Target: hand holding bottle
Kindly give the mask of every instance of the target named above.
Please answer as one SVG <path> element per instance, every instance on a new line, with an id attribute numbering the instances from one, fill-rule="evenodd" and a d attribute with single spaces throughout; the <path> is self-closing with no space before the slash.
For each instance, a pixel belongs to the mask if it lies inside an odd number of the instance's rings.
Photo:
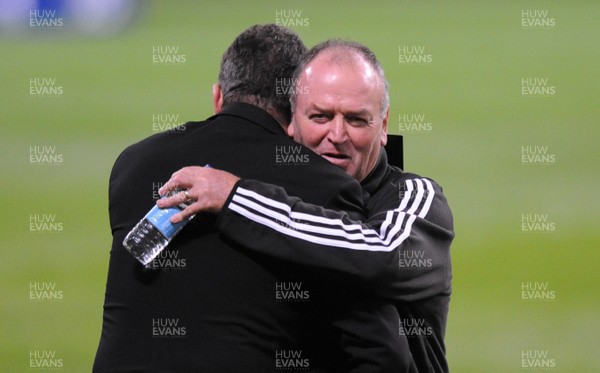
<path id="1" fill-rule="evenodd" d="M 182 211 L 171 216 L 171 222 L 175 224 L 180 222 L 200 212 L 211 212 L 218 213 L 223 207 L 234 187 L 240 178 L 228 172 L 223 171 L 208 167 L 191 166 L 183 168 L 173 174 L 171 178 L 158 192 L 162 195 L 170 193 L 170 197 L 161 199 L 157 201 L 157 205 L 161 208 L 173 207 L 181 204 L 182 200 L 188 200 L 188 205 Z M 184 190 L 186 192 L 172 193 L 178 190 Z"/>

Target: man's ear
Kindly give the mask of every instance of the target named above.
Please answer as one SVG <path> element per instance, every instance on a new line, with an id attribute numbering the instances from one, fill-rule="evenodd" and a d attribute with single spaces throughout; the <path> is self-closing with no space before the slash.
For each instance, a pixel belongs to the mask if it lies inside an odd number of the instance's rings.
<path id="1" fill-rule="evenodd" d="M 219 84 L 214 84 L 212 87 L 213 108 L 215 114 L 219 113 L 222 109 L 223 97 L 221 89 Z"/>
<path id="2" fill-rule="evenodd" d="M 386 145 L 387 143 L 387 132 L 388 128 L 389 112 L 389 106 L 388 108 L 385 115 L 385 116 L 383 120 L 382 127 L 380 144 L 382 147 Z"/>
<path id="3" fill-rule="evenodd" d="M 295 126 L 296 126 L 294 117 L 292 114 L 292 118 L 290 123 L 287 127 L 286 131 L 289 137 L 292 138 L 294 137 L 295 130 Z"/>

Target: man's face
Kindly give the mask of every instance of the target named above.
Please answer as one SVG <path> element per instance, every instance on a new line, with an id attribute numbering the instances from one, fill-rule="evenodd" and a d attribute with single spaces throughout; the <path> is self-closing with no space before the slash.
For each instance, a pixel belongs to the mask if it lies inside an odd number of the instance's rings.
<path id="1" fill-rule="evenodd" d="M 329 53 L 324 51 L 308 64 L 299 78 L 296 105 L 288 132 L 295 140 L 308 147 L 332 163 L 342 168 L 351 176 L 361 181 L 370 173 L 378 159 L 381 147 L 385 145 L 387 140 L 387 125 L 389 110 L 382 116 L 381 104 L 384 92 L 383 83 L 379 81 L 375 70 L 361 58 L 353 58 L 353 63 L 330 63 L 327 57 Z"/>

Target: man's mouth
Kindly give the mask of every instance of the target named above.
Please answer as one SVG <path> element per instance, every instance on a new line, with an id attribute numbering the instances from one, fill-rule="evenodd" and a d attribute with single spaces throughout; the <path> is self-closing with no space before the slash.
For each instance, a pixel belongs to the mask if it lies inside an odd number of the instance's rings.
<path id="1" fill-rule="evenodd" d="M 350 163 L 351 157 L 347 155 L 342 153 L 330 152 L 326 152 L 321 154 L 322 158 L 323 157 L 330 162 L 335 165 L 343 168 L 347 167 Z"/>

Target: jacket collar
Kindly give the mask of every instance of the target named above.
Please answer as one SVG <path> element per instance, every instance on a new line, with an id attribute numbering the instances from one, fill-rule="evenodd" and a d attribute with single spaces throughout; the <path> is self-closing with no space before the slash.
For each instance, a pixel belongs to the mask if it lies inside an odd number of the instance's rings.
<path id="1" fill-rule="evenodd" d="M 372 195 L 377 191 L 388 172 L 389 168 L 387 156 L 385 149 L 382 146 L 378 160 L 376 163 L 374 168 L 369 174 L 361 183 L 362 189 Z"/>
<path id="2" fill-rule="evenodd" d="M 222 116 L 235 116 L 252 122 L 274 134 L 287 136 L 286 132 L 276 119 L 270 114 L 257 106 L 245 103 L 231 103 L 222 108 L 222 111 L 209 118 L 212 119 Z"/>

